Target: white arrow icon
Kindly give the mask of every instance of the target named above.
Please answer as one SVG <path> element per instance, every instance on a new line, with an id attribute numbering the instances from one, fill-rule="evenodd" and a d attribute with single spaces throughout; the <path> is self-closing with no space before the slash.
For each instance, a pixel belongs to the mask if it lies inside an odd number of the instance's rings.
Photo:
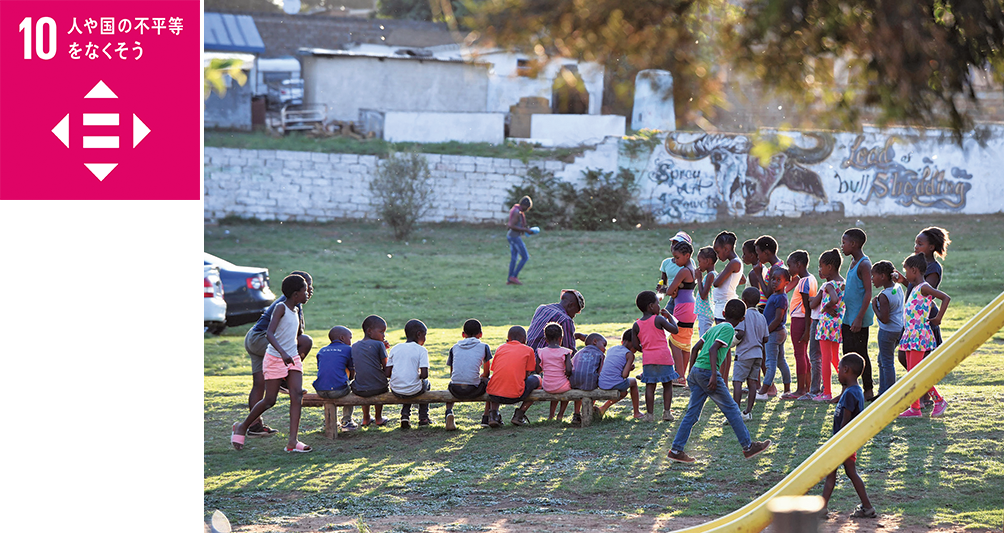
<path id="1" fill-rule="evenodd" d="M 87 150 L 96 149 L 119 149 L 119 136 L 91 136 L 85 135 L 82 139 L 82 147 Z M 83 126 L 119 126 L 118 113 L 83 113 Z M 66 114 L 51 131 L 65 147 L 70 148 L 70 115 Z M 101 80 L 83 97 L 86 99 L 115 99 L 119 97 Z M 133 149 L 152 131 L 137 115 L 133 114 Z M 104 180 L 118 163 L 84 163 L 85 167 L 100 181 Z"/>

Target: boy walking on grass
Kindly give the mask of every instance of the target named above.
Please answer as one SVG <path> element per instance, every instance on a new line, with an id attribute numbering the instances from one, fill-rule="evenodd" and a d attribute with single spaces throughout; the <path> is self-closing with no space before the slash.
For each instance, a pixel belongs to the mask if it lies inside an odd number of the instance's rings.
<path id="1" fill-rule="evenodd" d="M 768 448 L 771 444 L 770 440 L 754 442 L 744 424 L 738 405 L 728 393 L 727 386 L 718 371 L 718 365 L 735 338 L 735 326 L 742 322 L 747 309 L 742 300 L 732 299 L 727 302 L 723 314 L 726 321 L 712 327 L 691 349 L 690 365 L 691 369 L 688 376 L 688 383 L 690 390 L 690 399 L 687 411 L 681 422 L 668 455 L 669 460 L 685 463 L 693 463 L 695 459 L 683 452 L 693 427 L 700 417 L 705 402 L 709 397 L 715 402 L 726 417 L 743 449 L 743 453 L 746 458 L 752 458 Z"/>
<path id="2" fill-rule="evenodd" d="M 843 388 L 835 410 L 833 424 L 833 434 L 835 435 L 865 408 L 863 392 L 857 381 L 864 368 L 864 360 L 859 354 L 849 353 L 841 359 L 838 369 L 838 379 Z M 877 518 L 877 511 L 872 507 L 862 480 L 856 471 L 856 452 L 850 455 L 843 463 L 845 472 L 850 479 L 861 502 L 850 516 L 857 518 Z M 836 482 L 836 469 L 826 477 L 822 496 L 824 500 L 823 517 L 828 514 L 827 506 Z"/>

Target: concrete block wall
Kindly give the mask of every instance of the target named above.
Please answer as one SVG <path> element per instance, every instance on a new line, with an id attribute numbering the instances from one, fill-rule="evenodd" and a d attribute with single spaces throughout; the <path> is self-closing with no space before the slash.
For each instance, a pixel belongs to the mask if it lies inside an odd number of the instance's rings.
<path id="1" fill-rule="evenodd" d="M 382 162 L 376 156 L 206 147 L 204 163 L 204 218 L 208 221 L 230 216 L 283 221 L 329 221 L 341 219 L 379 219 L 369 186 Z M 423 222 L 503 223 L 507 213 L 505 198 L 509 188 L 521 184 L 528 170 L 534 166 L 557 173 L 565 169 L 565 164 L 557 161 L 541 161 L 526 163 L 512 159 L 430 154 L 423 154 L 428 163 L 433 182 L 433 203 Z"/>

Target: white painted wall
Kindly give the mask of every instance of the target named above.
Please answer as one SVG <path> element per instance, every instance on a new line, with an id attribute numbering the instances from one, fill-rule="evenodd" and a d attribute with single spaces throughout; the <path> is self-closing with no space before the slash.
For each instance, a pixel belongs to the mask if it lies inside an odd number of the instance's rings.
<path id="1" fill-rule="evenodd" d="M 372 109 L 384 111 L 467 112 L 484 112 L 488 85 L 486 66 L 450 62 L 343 54 L 334 56 L 309 55 L 302 57 L 305 99 L 306 104 L 325 104 L 329 107 L 328 118 L 332 120 L 358 121 L 359 109 Z"/>
<path id="2" fill-rule="evenodd" d="M 383 134 L 385 140 L 393 142 L 406 142 L 433 143 L 455 141 L 468 143 L 483 142 L 498 144 L 504 142 L 504 113 L 434 113 L 389 111 L 384 114 Z"/>
<path id="3" fill-rule="evenodd" d="M 671 131 L 676 129 L 676 121 L 673 94 L 673 78 L 670 72 L 662 70 L 651 69 L 640 71 L 636 77 L 634 102 L 632 114 L 631 125 L 633 130 L 649 129 L 654 130 Z"/>
<path id="4" fill-rule="evenodd" d="M 535 139 L 546 139 L 552 142 L 554 146 L 577 146 L 587 144 L 597 144 L 601 142 L 608 136 L 621 136 L 625 135 L 626 121 L 625 117 L 617 115 L 556 115 L 536 114 L 531 117 L 531 143 Z"/>
<path id="5" fill-rule="evenodd" d="M 499 52 L 476 55 L 478 61 L 490 63 L 487 111 L 508 112 L 510 106 L 518 104 L 520 98 L 533 96 L 546 98 L 551 105 L 553 85 L 563 65 L 576 65 L 589 95 L 588 115 L 600 115 L 602 105 L 604 68 L 599 64 L 560 59 L 556 59 L 541 69 L 536 78 L 521 76 L 517 73 L 517 60 L 522 59 L 533 59 L 532 56 Z"/>

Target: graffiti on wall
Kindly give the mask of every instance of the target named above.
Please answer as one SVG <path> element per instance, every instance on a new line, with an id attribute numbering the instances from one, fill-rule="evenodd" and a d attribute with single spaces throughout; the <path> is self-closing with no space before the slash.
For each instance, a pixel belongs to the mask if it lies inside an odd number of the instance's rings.
<path id="1" fill-rule="evenodd" d="M 849 148 L 847 156 L 840 164 L 840 168 L 864 172 L 859 179 L 848 180 L 836 175 L 840 182 L 838 193 L 864 193 L 856 201 L 863 205 L 886 198 L 890 199 L 905 207 L 937 208 L 960 211 L 966 206 L 967 194 L 972 187 L 972 175 L 963 168 L 951 167 L 950 177 L 946 177 L 946 170 L 938 167 L 935 162 L 936 156 L 919 158 L 923 168 L 915 169 L 904 166 L 918 159 L 911 151 L 898 157 L 894 148 L 900 139 L 891 135 L 882 146 L 865 146 L 863 135 L 859 135 Z"/>
<path id="2" fill-rule="evenodd" d="M 737 135 L 708 134 L 688 142 L 680 141 L 680 134 L 672 133 L 666 139 L 665 150 L 671 157 L 658 163 L 648 177 L 658 185 L 668 185 L 671 191 L 681 194 L 692 194 L 695 187 L 708 199 L 707 203 L 724 204 L 726 212 L 732 216 L 760 214 L 769 204 L 773 193 L 779 187 L 806 194 L 826 203 L 827 195 L 820 176 L 808 166 L 823 161 L 831 155 L 834 145 L 834 138 L 827 134 L 805 134 L 816 143 L 806 147 L 793 145 L 771 157 L 766 165 L 762 165 L 759 157 L 751 154 L 752 142 L 747 136 Z M 691 162 L 708 160 L 713 168 L 713 175 L 695 181 L 693 175 L 702 171 L 677 169 L 673 159 Z M 674 194 L 663 194 L 671 200 Z M 683 183 L 685 187 L 682 191 L 678 183 Z"/>

